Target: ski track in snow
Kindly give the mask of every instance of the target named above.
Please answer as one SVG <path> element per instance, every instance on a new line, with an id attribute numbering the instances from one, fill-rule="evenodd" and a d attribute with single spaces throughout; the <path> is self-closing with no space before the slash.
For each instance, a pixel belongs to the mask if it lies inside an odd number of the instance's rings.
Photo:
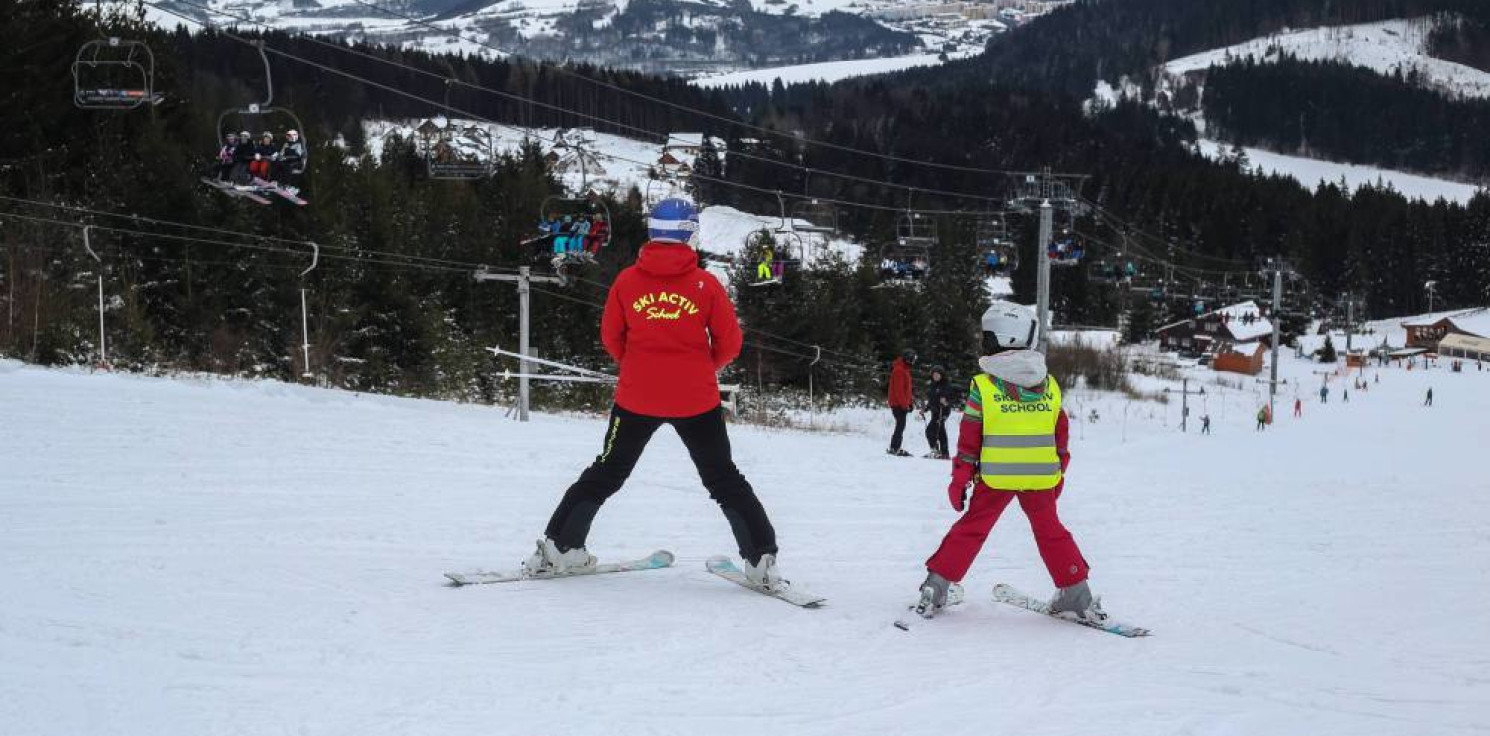
<path id="1" fill-rule="evenodd" d="M 1211 413 L 1215 435 L 1178 434 L 1178 408 L 1071 390 L 1073 414 L 1100 409 L 1102 423 L 1073 423 L 1073 461 L 1062 515 L 1094 566 L 1093 584 L 1114 616 L 1155 630 L 1151 639 L 1124 640 L 991 603 L 988 590 L 1001 580 L 1038 594 L 1050 589 L 1021 512 L 1010 509 L 967 578 L 968 603 L 906 634 L 889 625 L 914 597 L 925 559 L 956 515 L 945 506 L 946 464 L 885 456 L 881 412 L 848 413 L 859 429 L 831 435 L 732 428 L 737 460 L 774 516 L 786 576 L 830 599 L 825 610 L 803 611 L 712 578 L 702 562 L 733 547 L 727 525 L 702 488 L 673 432 L 660 431 L 626 487 L 597 518 L 590 547 L 605 559 L 669 549 L 680 557 L 672 570 L 456 589 L 443 586 L 442 571 L 512 566 L 527 554 L 561 492 L 598 450 L 604 426 L 597 418 L 542 415 L 521 426 L 497 408 L 380 397 L 270 383 L 148 378 L 0 365 L 0 724 L 3 734 L 723 734 L 1174 734 L 1484 734 L 1490 697 L 1490 637 L 1473 619 L 1490 601 L 1490 540 L 1479 428 L 1490 406 L 1490 373 L 1386 369 L 1371 391 L 1320 406 L 1314 365 L 1288 360 L 1282 374 L 1303 381 L 1306 416 L 1255 434 L 1256 383 L 1239 392 L 1209 384 L 1190 419 Z M 1430 384 L 1439 405 L 1419 407 Z M 917 423 L 908 446 L 925 451 Z"/>

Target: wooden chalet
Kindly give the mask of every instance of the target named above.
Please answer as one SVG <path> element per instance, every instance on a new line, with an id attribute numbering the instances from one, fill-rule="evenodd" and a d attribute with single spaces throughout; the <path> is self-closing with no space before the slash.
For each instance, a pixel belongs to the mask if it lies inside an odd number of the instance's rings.
<path id="1" fill-rule="evenodd" d="M 1218 372 L 1231 372 L 1249 375 L 1256 375 L 1262 371 L 1267 348 L 1259 340 L 1242 343 L 1226 343 L 1218 347 L 1212 358 L 1212 368 Z"/>
<path id="2" fill-rule="evenodd" d="M 1467 329 L 1456 321 L 1457 315 L 1444 315 L 1403 322 L 1402 326 L 1406 331 L 1406 348 L 1416 348 L 1435 349 L 1440 341 L 1451 335 L 1462 335 L 1472 337 L 1486 337 Z"/>
<path id="3" fill-rule="evenodd" d="M 1273 326 L 1253 301 L 1246 301 L 1160 327 L 1156 331 L 1162 349 L 1197 358 L 1214 355 L 1224 346 L 1256 342 L 1266 347 L 1271 347 Z"/>

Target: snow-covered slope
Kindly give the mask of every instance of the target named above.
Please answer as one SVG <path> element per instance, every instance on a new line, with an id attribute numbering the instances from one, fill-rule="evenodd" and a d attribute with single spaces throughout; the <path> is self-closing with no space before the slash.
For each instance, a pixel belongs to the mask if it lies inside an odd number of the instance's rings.
<path id="1" fill-rule="evenodd" d="M 1306 396 L 1305 417 L 1253 432 L 1258 393 L 1206 383 L 1207 395 L 1192 398 L 1191 434 L 1178 433 L 1179 408 L 1071 390 L 1072 414 L 1102 418 L 1072 424 L 1074 459 L 1061 513 L 1093 566 L 1093 583 L 1111 613 L 1155 629 L 1151 639 L 1125 640 L 989 603 L 988 590 L 1002 580 L 1044 595 L 1050 584 L 1018 509 L 1007 512 L 967 580 L 969 603 L 907 633 L 891 628 L 923 576 L 922 562 L 957 515 L 945 506 L 946 464 L 884 455 L 889 413 L 855 414 L 864 431 L 825 435 L 733 427 L 735 456 L 774 516 L 787 577 L 830 597 L 827 609 L 804 612 L 708 576 L 702 560 L 733 547 L 729 531 L 671 431 L 659 433 L 626 487 L 599 515 L 590 547 L 602 556 L 629 556 L 665 546 L 679 555 L 675 569 L 630 575 L 461 589 L 443 587 L 442 571 L 514 564 L 529 552 L 556 499 L 602 444 L 602 420 L 541 415 L 525 426 L 494 408 L 386 398 L 272 384 L 154 379 L 0 366 L 0 653 L 0 733 L 34 736 L 200 734 L 716 734 L 1020 734 L 1029 736 L 1215 734 L 1482 734 L 1490 695 L 1489 639 L 1473 617 L 1490 606 L 1490 509 L 1475 431 L 1490 408 L 1490 374 L 1390 370 L 1347 404 L 1313 402 L 1314 365 L 1288 362 L 1283 375 Z M 1212 416 L 1214 435 L 1193 433 L 1199 415 Z M 1431 385 L 1437 406 L 1419 406 Z"/>
<path id="2" fill-rule="evenodd" d="M 1431 57 L 1425 52 L 1428 36 L 1437 20 L 1425 17 L 1346 26 L 1336 26 L 1287 31 L 1176 59 L 1164 65 L 1164 70 L 1175 76 L 1250 59 L 1261 62 L 1276 61 L 1284 55 L 1292 55 L 1307 61 L 1330 60 L 1366 67 L 1385 75 L 1417 73 L 1423 84 L 1451 94 L 1473 97 L 1490 97 L 1490 74 L 1467 66 Z"/>
<path id="3" fill-rule="evenodd" d="M 1369 166 L 1335 162 L 1281 154 L 1254 147 L 1243 147 L 1250 168 L 1266 173 L 1292 177 L 1307 187 L 1314 187 L 1321 182 L 1344 183 L 1346 189 L 1353 190 L 1369 185 L 1388 185 L 1405 196 L 1430 201 L 1442 199 L 1452 202 L 1467 203 L 1480 189 L 1474 185 Z M 1200 152 L 1208 158 L 1219 160 L 1230 159 L 1233 146 L 1219 141 L 1202 139 L 1198 143 Z"/>
<path id="4" fill-rule="evenodd" d="M 919 54 L 897 57 L 827 62 L 795 66 L 767 68 L 713 75 L 696 78 L 693 83 L 702 87 L 717 88 L 756 83 L 771 85 L 779 78 L 785 85 L 812 82 L 834 82 L 849 78 L 887 73 L 915 67 L 932 66 L 942 63 L 939 54 Z M 948 56 L 950 58 L 965 58 L 977 52 L 970 51 Z"/>
<path id="5" fill-rule="evenodd" d="M 1165 100 L 1164 110 L 1178 97 L 1181 88 L 1196 87 L 1200 93 L 1192 96 L 1200 106 L 1172 111 L 1194 123 L 1201 134 L 1199 152 L 1212 160 L 1230 158 L 1231 144 L 1206 137 L 1207 125 L 1204 110 L 1204 88 L 1201 73 L 1214 66 L 1222 66 L 1250 59 L 1264 63 L 1290 55 L 1306 60 L 1338 61 L 1365 67 L 1385 75 L 1414 73 L 1421 84 L 1449 95 L 1481 98 L 1490 97 L 1490 73 L 1428 56 L 1426 49 L 1428 38 L 1436 24 L 1457 22 L 1452 17 L 1422 17 L 1356 25 L 1290 30 L 1179 58 L 1164 64 L 1154 86 L 1154 103 Z M 1439 199 L 1463 203 L 1474 196 L 1478 188 L 1473 184 L 1362 165 L 1301 157 L 1250 147 L 1244 149 L 1251 167 L 1266 173 L 1289 176 L 1312 188 L 1321 181 L 1342 182 L 1352 190 L 1367 184 L 1387 183 L 1406 196 L 1431 201 Z M 1145 93 L 1139 85 L 1126 78 L 1117 86 L 1098 80 L 1088 105 L 1111 105 L 1124 98 L 1141 99 Z"/>

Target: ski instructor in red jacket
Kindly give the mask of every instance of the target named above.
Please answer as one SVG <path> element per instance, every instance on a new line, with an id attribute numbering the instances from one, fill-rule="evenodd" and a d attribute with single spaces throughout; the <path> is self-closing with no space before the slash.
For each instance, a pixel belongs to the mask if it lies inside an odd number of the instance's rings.
<path id="1" fill-rule="evenodd" d="M 777 550 L 774 530 L 754 490 L 733 463 L 716 374 L 738 356 L 743 338 L 731 299 L 716 278 L 700 268 L 693 246 L 699 226 L 695 205 L 677 198 L 659 201 L 649 215 L 649 241 L 641 249 L 636 264 L 620 272 L 611 287 L 602 318 L 601 336 L 605 349 L 619 364 L 619 381 L 601 452 L 562 498 L 525 569 L 531 575 L 546 575 L 581 572 L 597 560 L 584 549 L 591 524 L 602 504 L 622 487 L 653 434 L 664 424 L 671 425 L 685 445 L 711 498 L 719 504 L 734 534 L 747 579 L 766 588 L 783 585 L 774 563 Z"/>

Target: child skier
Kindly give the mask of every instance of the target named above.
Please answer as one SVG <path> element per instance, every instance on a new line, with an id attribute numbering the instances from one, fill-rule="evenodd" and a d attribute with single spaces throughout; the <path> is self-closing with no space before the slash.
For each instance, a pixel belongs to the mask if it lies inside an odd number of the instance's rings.
<path id="1" fill-rule="evenodd" d="M 649 214 L 649 241 L 641 249 L 636 264 L 620 272 L 610 289 L 602 318 L 601 336 L 605 349 L 619 364 L 619 381 L 601 452 L 563 495 L 534 554 L 523 565 L 530 575 L 581 571 L 597 563 L 585 546 L 592 522 L 604 502 L 622 487 L 655 432 L 663 425 L 671 425 L 685 445 L 711 498 L 719 505 L 734 534 L 744 564 L 740 568 L 753 585 L 769 589 L 787 585 L 776 569 L 777 548 L 774 530 L 758 497 L 732 460 L 716 374 L 738 356 L 743 339 L 733 305 L 718 279 L 698 267 L 698 255 L 691 245 L 699 227 L 695 206 L 679 198 L 660 201 Z"/>
<path id="2" fill-rule="evenodd" d="M 982 316 L 984 350 L 989 354 L 979 359 L 980 373 L 973 379 L 959 431 L 959 438 L 948 495 L 954 510 L 967 512 L 955 523 L 926 565 L 929 574 L 922 585 L 919 610 L 930 616 L 947 604 L 949 594 L 967 571 L 1003 510 L 1016 498 L 1031 523 L 1037 547 L 1058 590 L 1050 603 L 1050 614 L 1098 621 L 1107 618 L 1086 584 L 1089 567 L 1070 534 L 1058 519 L 1057 506 L 1069 461 L 1067 416 L 1062 407 L 1061 390 L 1055 379 L 1048 375 L 1044 355 L 1032 350 L 1038 322 L 1028 308 L 1009 302 L 995 302 Z M 967 502 L 970 483 L 972 487 L 971 504 Z"/>
<path id="3" fill-rule="evenodd" d="M 947 378 L 945 372 L 939 365 L 930 370 L 931 376 L 927 388 L 925 405 L 920 415 L 928 421 L 925 432 L 930 452 L 929 457 L 936 459 L 948 459 L 950 456 L 945 422 L 953 411 L 960 396 Z"/>

